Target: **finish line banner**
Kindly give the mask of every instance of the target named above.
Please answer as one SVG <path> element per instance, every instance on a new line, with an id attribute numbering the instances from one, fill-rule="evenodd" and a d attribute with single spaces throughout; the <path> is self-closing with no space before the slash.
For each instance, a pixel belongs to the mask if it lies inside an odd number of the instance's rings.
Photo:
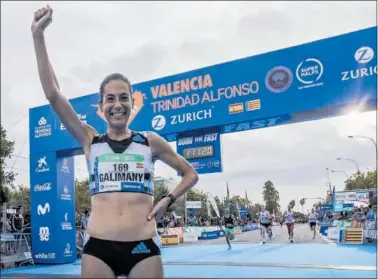
<path id="1" fill-rule="evenodd" d="M 214 129 L 212 133 L 208 129 L 206 133 L 199 131 L 194 131 L 179 136 L 176 142 L 177 153 L 184 157 L 193 167 L 199 174 L 212 173 L 222 172 L 222 159 L 221 148 L 220 133 Z"/>
<path id="2" fill-rule="evenodd" d="M 141 83 L 133 84 L 135 105 L 130 120 L 130 128 L 137 131 L 154 131 L 165 137 L 169 141 L 175 141 L 180 133 L 212 127 L 220 127 L 220 133 L 229 133 L 336 116 L 348 113 L 357 107 L 364 111 L 375 110 L 377 102 L 377 27 L 369 28 L 284 49 L 219 64 Z M 30 142 L 32 146 L 39 146 L 39 152 L 65 150 L 80 147 L 57 118 L 50 105 L 30 109 Z M 81 120 L 91 125 L 100 133 L 106 132 L 106 123 L 98 107 L 99 93 L 69 100 Z"/>

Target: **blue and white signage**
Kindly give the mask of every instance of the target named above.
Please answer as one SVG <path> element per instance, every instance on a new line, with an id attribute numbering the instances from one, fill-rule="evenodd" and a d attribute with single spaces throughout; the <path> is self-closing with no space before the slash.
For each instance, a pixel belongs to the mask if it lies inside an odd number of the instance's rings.
<path id="1" fill-rule="evenodd" d="M 30 160 L 30 165 L 32 166 L 31 177 L 31 190 L 32 238 L 32 252 L 33 258 L 36 263 L 68 263 L 76 260 L 76 241 L 75 218 L 73 157 L 65 158 L 57 158 L 55 151 L 48 153 L 32 153 Z"/>
<path id="2" fill-rule="evenodd" d="M 133 85 L 134 91 L 134 108 L 132 113 L 131 128 L 138 131 L 155 131 L 170 141 L 175 141 L 177 136 L 188 131 L 219 127 L 221 133 L 229 133 L 336 116 L 347 113 L 349 109 L 357 108 L 367 111 L 376 109 L 377 97 L 377 27 L 372 27 L 358 31 L 263 54 L 223 63 Z M 31 145 L 39 145 L 39 151 L 55 151 L 79 148 L 78 144 L 61 123 L 49 105 L 30 109 L 30 135 Z M 98 105 L 99 95 L 97 93 L 70 100 L 80 119 L 94 127 L 100 134 L 106 130 L 106 123 Z"/>
<path id="3" fill-rule="evenodd" d="M 222 172 L 222 160 L 220 134 L 218 130 L 211 130 L 209 129 L 205 132 L 190 132 L 179 136 L 176 143 L 177 147 L 177 152 L 187 160 L 199 174 Z"/>

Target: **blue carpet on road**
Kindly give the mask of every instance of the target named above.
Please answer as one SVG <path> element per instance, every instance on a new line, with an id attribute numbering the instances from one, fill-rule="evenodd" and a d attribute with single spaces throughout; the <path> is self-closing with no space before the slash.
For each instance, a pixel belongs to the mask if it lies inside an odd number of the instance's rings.
<path id="1" fill-rule="evenodd" d="M 376 258 L 377 254 L 376 246 L 370 245 L 307 244 L 289 244 L 234 244 L 232 251 L 226 251 L 226 245 L 208 245 L 180 246 L 162 249 L 165 272 L 165 277 L 172 278 L 280 278 L 377 278 Z M 80 264 L 64 264 L 66 265 L 43 266 L 35 266 L 6 270 L 2 271 L 1 278 L 9 278 L 15 276 L 30 277 L 41 277 L 80 276 Z"/>

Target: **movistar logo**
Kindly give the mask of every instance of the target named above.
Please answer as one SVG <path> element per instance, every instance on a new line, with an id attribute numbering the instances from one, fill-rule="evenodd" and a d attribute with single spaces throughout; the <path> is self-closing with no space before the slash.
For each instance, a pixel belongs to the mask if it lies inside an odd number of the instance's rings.
<path id="1" fill-rule="evenodd" d="M 44 215 L 49 212 L 50 212 L 50 207 L 49 203 L 45 203 L 45 205 L 43 206 L 40 204 L 38 205 L 37 210 L 38 215 Z"/>

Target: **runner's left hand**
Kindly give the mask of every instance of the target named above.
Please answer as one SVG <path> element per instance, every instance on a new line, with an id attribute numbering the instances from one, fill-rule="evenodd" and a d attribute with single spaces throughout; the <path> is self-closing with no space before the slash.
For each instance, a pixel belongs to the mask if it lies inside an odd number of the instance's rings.
<path id="1" fill-rule="evenodd" d="M 162 218 L 168 207 L 170 202 L 170 199 L 168 198 L 163 198 L 162 200 L 157 203 L 149 215 L 147 219 L 150 221 L 155 217 L 155 220 L 158 221 Z"/>

